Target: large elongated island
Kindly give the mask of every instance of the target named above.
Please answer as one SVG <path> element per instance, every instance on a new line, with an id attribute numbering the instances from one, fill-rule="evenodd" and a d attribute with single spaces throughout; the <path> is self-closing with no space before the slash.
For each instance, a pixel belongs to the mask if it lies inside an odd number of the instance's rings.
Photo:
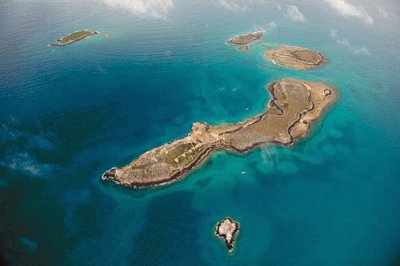
<path id="1" fill-rule="evenodd" d="M 235 124 L 219 126 L 212 126 L 205 123 L 194 123 L 191 131 L 187 137 L 176 140 L 146 152 L 122 168 L 113 167 L 102 175 L 102 180 L 110 180 L 118 184 L 134 188 L 140 188 L 164 185 L 177 181 L 200 167 L 211 155 L 219 151 L 225 151 L 237 153 L 246 153 L 262 145 L 271 144 L 290 146 L 297 140 L 306 136 L 310 128 L 312 122 L 320 118 L 324 112 L 337 98 L 336 89 L 324 83 L 290 79 L 283 79 L 278 81 L 268 84 L 267 89 L 271 96 L 270 100 L 265 111 L 256 116 Z"/>

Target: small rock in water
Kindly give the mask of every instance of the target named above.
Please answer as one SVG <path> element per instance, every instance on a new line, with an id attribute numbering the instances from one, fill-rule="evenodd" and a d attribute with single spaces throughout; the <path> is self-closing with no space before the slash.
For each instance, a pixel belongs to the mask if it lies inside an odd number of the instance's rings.
<path id="1" fill-rule="evenodd" d="M 220 238 L 223 239 L 227 247 L 229 252 L 232 252 L 234 248 L 235 240 L 239 232 L 239 230 L 240 224 L 229 217 L 226 217 L 225 219 L 219 222 L 216 226 L 215 231 L 215 235 Z"/>
<path id="2" fill-rule="evenodd" d="M 240 52 L 241 51 L 248 51 L 249 50 L 249 46 L 247 45 L 243 45 L 238 48 Z"/>

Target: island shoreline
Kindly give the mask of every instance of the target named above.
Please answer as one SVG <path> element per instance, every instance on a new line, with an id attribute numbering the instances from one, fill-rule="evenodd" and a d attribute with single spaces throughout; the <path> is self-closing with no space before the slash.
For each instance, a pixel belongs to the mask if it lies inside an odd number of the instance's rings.
<path id="1" fill-rule="evenodd" d="M 81 31 L 76 31 L 69 34 L 59 39 L 54 43 L 51 43 L 47 45 L 50 47 L 58 47 L 70 45 L 74 43 L 90 37 L 95 35 L 99 35 L 101 33 L 98 31 L 93 31 L 85 30 L 89 32 L 89 33 L 85 35 L 67 42 L 63 43 L 60 41 L 64 38 L 65 38 L 70 35 L 74 33 L 80 32 Z"/>
<path id="2" fill-rule="evenodd" d="M 273 64 L 298 70 L 303 71 L 321 67 L 323 67 L 328 64 L 328 60 L 325 55 L 318 51 L 297 46 L 279 45 L 278 47 L 270 49 L 264 52 L 264 57 L 271 59 Z M 309 62 L 305 59 L 301 59 L 295 54 L 300 52 L 305 53 L 309 56 L 318 56 L 319 58 L 318 62 Z"/>
<path id="3" fill-rule="evenodd" d="M 234 250 L 235 246 L 235 242 L 236 242 L 240 231 L 240 227 L 241 227 L 240 223 L 227 216 L 221 221 L 216 224 L 214 232 L 215 236 L 223 240 L 227 248 L 229 253 L 232 254 Z M 234 226 L 234 227 L 233 231 L 223 232 L 221 234 L 221 226 L 226 223 L 229 223 Z M 232 238 L 230 239 L 231 241 L 228 240 L 228 234 L 230 234 Z"/>

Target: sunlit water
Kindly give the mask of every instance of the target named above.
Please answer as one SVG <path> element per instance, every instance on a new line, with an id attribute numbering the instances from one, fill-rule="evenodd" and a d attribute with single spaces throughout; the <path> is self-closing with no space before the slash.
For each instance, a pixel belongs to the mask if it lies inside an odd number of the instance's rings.
<path id="1" fill-rule="evenodd" d="M 328 4 L 309 1 L 298 6 L 306 18 L 304 23 L 293 21 L 283 14 L 287 4 L 282 1 L 282 12 L 274 5 L 257 4 L 243 11 L 228 10 L 211 1 L 177 1 L 165 20 L 140 18 L 128 12 L 109 8 L 101 2 L 65 2 L 2 1 L 0 5 L 0 211 L 0 248 L 3 260 L 26 264 L 65 265 L 155 265 L 216 264 L 255 265 L 388 265 L 400 258 L 400 164 L 400 143 L 399 124 L 400 102 L 399 5 L 394 0 L 381 4 L 389 14 L 375 12 L 373 26 L 356 17 L 343 17 L 330 8 Z M 243 156 L 221 153 L 212 157 L 202 168 L 180 182 L 164 188 L 135 191 L 100 181 L 101 172 L 113 166 L 122 166 L 147 150 L 187 134 L 193 122 L 200 121 L 216 124 L 240 121 L 262 111 L 269 97 L 265 90 L 266 83 L 285 77 L 323 81 L 334 85 L 340 93 L 340 100 L 313 129 L 309 137 L 291 148 L 268 146 Z M 317 49 L 328 56 L 329 65 L 304 73 L 276 66 L 261 56 L 264 50 L 282 43 Z M 225 246 L 212 235 L 215 223 L 228 214 L 242 224 L 234 255 L 228 255 Z M 267 30 L 263 41 L 251 47 L 251 51 L 242 53 L 224 43 L 229 37 L 258 29 Z M 47 43 L 81 27 L 99 30 L 101 35 L 67 47 L 47 47 Z"/>

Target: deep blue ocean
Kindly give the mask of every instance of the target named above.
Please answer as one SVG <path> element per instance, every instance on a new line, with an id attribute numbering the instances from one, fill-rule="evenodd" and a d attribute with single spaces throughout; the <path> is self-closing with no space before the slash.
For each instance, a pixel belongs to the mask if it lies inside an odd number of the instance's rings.
<path id="1" fill-rule="evenodd" d="M 172 0 L 163 0 L 139 14 L 122 8 L 112 8 L 111 0 L 69 1 L 23 1 L 1 0 L 0 8 L 0 263 L 20 265 L 392 265 L 400 260 L 400 3 L 396 0 L 371 1 L 339 0 L 358 9 L 340 13 L 326 1 L 302 1 L 176 0 L 165 10 L 159 6 Z M 216 154 L 200 169 L 181 181 L 166 187 L 136 191 L 99 180 L 101 175 L 109 167 L 125 165 L 145 151 L 188 134 L 193 122 L 207 122 L 214 125 L 236 122 L 260 113 L 269 99 L 264 86 L 275 80 L 287 77 L 326 82 L 335 86 L 340 94 L 340 99 L 313 128 L 309 136 L 292 147 L 266 146 L 243 156 L 225 153 Z M 263 57 L 263 51 L 280 44 L 296 45 L 319 50 L 327 56 L 329 63 L 322 68 L 301 72 L 277 66 Z M 228 215 L 242 223 L 234 254 L 229 255 L 224 244 L 213 235 L 215 223 Z M 232 36 L 260 29 L 267 30 L 264 38 L 246 53 L 224 43 Z M 47 44 L 72 31 L 88 28 L 100 31 L 101 35 L 64 47 L 48 47 Z M 161 13 L 150 13 L 153 7 Z"/>

